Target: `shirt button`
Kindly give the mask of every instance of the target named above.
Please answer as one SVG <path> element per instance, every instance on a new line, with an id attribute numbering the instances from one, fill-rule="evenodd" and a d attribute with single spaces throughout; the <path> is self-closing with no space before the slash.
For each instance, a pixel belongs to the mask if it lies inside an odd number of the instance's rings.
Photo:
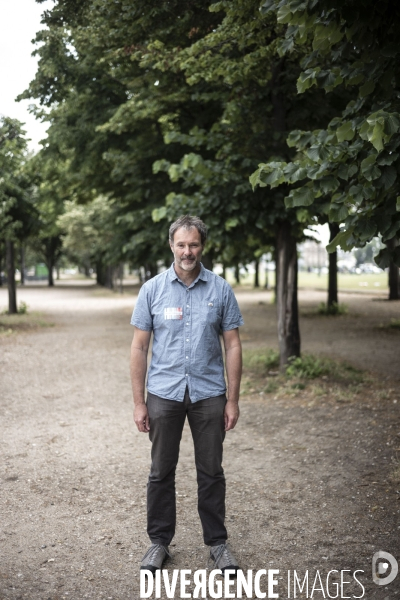
<path id="1" fill-rule="evenodd" d="M 187 326 L 190 324 L 187 322 L 186 325 Z"/>
<path id="2" fill-rule="evenodd" d="M 188 375 L 189 374 L 186 374 L 186 378 Z"/>
<path id="3" fill-rule="evenodd" d="M 186 356 L 186 360 L 187 359 L 190 357 Z"/>
<path id="4" fill-rule="evenodd" d="M 187 308 L 189 308 L 189 304 L 187 304 Z"/>
<path id="5" fill-rule="evenodd" d="M 189 339 L 189 338 L 187 338 L 186 340 L 188 343 Z"/>

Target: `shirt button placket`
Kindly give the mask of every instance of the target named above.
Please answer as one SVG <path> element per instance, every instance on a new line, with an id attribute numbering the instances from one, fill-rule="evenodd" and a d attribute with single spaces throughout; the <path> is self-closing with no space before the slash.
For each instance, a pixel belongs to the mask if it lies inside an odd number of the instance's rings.
<path id="1" fill-rule="evenodd" d="M 187 379 L 189 375 L 190 349 L 190 299 L 189 288 L 186 289 L 187 294 L 186 296 L 187 300 L 186 302 L 185 323 L 185 330 L 184 335 L 186 340 L 184 345 L 185 353 L 185 375 Z"/>

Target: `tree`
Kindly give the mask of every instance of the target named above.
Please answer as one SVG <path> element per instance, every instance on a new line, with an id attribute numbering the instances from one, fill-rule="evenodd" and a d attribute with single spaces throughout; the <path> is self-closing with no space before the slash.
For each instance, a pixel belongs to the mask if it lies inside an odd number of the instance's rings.
<path id="1" fill-rule="evenodd" d="M 345 250 L 363 246 L 380 233 L 384 242 L 397 238 L 400 227 L 399 195 L 400 189 L 399 171 L 400 123 L 398 90 L 400 69 L 397 57 L 400 51 L 397 41 L 397 28 L 400 21 L 400 7 L 387 0 L 377 3 L 367 0 L 363 4 L 344 1 L 316 0 L 312 2 L 299 2 L 295 0 L 267 0 L 262 7 L 266 14 L 275 14 L 279 23 L 287 25 L 284 39 L 278 49 L 282 56 L 296 55 L 304 46 L 307 50 L 301 64 L 303 69 L 296 84 L 301 95 L 314 85 L 326 90 L 328 99 L 335 89 L 352 95 L 344 111 L 339 112 L 323 129 L 309 131 L 293 130 L 288 137 L 288 145 L 296 149 L 295 160 L 263 163 L 254 175 L 255 182 L 270 184 L 273 176 L 275 185 L 290 185 L 285 201 L 286 207 L 314 207 L 324 197 L 329 203 L 329 220 L 342 226 L 327 248 L 331 252 L 339 245 Z M 383 268 L 388 267 L 391 261 L 400 264 L 400 247 L 387 245 L 374 260 Z"/>
<path id="2" fill-rule="evenodd" d="M 295 83 L 299 70 L 296 60 L 289 57 L 282 59 L 275 51 L 283 28 L 271 17 L 265 19 L 260 15 L 258 2 L 247 0 L 244 2 L 218 2 L 210 7 L 211 12 L 223 15 L 218 26 L 197 39 L 189 47 L 181 49 L 151 48 L 143 58 L 146 66 L 168 71 L 184 72 L 188 87 L 203 82 L 207 84 L 201 96 L 206 104 L 209 98 L 219 97 L 222 111 L 216 113 L 212 127 L 207 130 L 195 127 L 185 134 L 173 124 L 165 136 L 166 142 L 189 146 L 190 151 L 185 153 L 177 165 L 164 160 L 155 164 L 155 169 L 168 172 L 172 182 L 182 180 L 181 190 L 174 192 L 167 197 L 166 209 L 155 210 L 154 218 L 171 217 L 178 212 L 195 211 L 211 222 L 211 237 L 216 248 L 235 247 L 236 237 L 242 254 L 251 237 L 259 239 L 259 246 L 273 244 L 277 249 L 277 266 L 281 268 L 280 285 L 277 289 L 278 329 L 281 350 L 281 365 L 284 369 L 290 355 L 298 356 L 300 351 L 297 303 L 297 266 L 296 241 L 302 239 L 304 230 L 314 217 L 306 211 L 288 210 L 283 205 L 283 191 L 259 189 L 253 194 L 245 181 L 264 155 L 289 158 L 293 155 L 284 142 L 288 130 L 296 123 L 318 123 L 332 113 L 330 106 L 321 102 L 319 93 L 306 99 L 296 95 Z"/>
<path id="3" fill-rule="evenodd" d="M 154 71 L 144 68 L 137 56 L 138 51 L 158 38 L 165 44 L 191 43 L 186 33 L 198 22 L 204 23 L 203 14 L 208 18 L 207 28 L 215 21 L 215 17 L 209 15 L 207 5 L 199 1 L 186 6 L 179 2 L 161 2 L 149 12 L 147 3 L 122 0 L 115 3 L 88 1 L 76 6 L 76 2 L 65 0 L 56 3 L 52 11 L 46 12 L 43 19 L 48 28 L 37 35 L 37 41 L 43 44 L 36 52 L 39 56 L 39 67 L 36 77 L 22 97 L 34 97 L 51 110 L 37 113 L 50 122 L 46 151 L 64 162 L 66 168 L 63 177 L 71 199 L 80 203 L 90 202 L 99 195 L 106 197 L 114 205 L 121 243 L 119 260 L 144 260 L 146 271 L 156 272 L 156 261 L 166 256 L 164 237 L 159 235 L 162 224 L 152 224 L 151 211 L 163 204 L 166 193 L 174 188 L 163 175 L 153 174 L 153 162 L 163 157 L 176 160 L 176 147 L 166 147 L 162 138 L 172 114 L 187 128 L 186 122 L 201 122 L 201 106 L 194 96 L 181 87 L 182 77 L 162 77 L 159 81 Z"/>
<path id="4" fill-rule="evenodd" d="M 32 230 L 35 217 L 35 212 L 28 198 L 29 181 L 24 172 L 24 166 L 27 156 L 25 133 L 19 121 L 5 117 L 0 117 L 0 239 L 5 240 L 7 281 L 8 285 L 8 313 L 13 314 L 17 313 L 16 285 L 15 280 L 15 244 L 27 237 Z"/>

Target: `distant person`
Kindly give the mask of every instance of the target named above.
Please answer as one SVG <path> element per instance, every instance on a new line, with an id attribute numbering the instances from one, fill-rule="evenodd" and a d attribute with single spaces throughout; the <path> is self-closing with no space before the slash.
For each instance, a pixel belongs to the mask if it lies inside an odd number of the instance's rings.
<path id="1" fill-rule="evenodd" d="M 198 510 L 202 525 L 204 541 L 210 548 L 210 555 L 216 569 L 238 571 L 238 563 L 226 542 L 228 536 L 225 524 L 225 479 L 222 464 L 224 433 L 234 428 L 239 417 L 239 393 L 242 365 L 242 355 L 238 327 L 244 323 L 233 291 L 226 281 L 205 268 L 200 262 L 207 235 L 206 225 L 197 217 L 185 215 L 181 217 L 169 227 L 169 242 L 175 260 L 170 268 L 147 282 L 141 288 L 131 321 L 135 328 L 131 350 L 131 375 L 134 403 L 134 420 L 140 432 L 148 433 L 152 443 L 151 456 L 152 460 L 147 490 L 147 531 L 152 544 L 142 559 L 141 568 L 154 572 L 161 567 L 169 552 L 168 547 L 175 533 L 176 517 L 175 475 L 183 426 L 187 415 L 193 438 L 198 487 Z M 145 383 L 147 367 L 147 357 L 152 331 L 153 335 L 152 358 L 147 381 L 147 402 L 145 402 Z M 221 330 L 224 345 L 228 390 L 224 378 L 224 365 L 219 335 Z"/>

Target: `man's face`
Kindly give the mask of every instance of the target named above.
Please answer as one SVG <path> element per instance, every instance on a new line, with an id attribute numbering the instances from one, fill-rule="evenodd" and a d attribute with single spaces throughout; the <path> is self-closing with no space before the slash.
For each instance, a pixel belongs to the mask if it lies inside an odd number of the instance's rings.
<path id="1" fill-rule="evenodd" d="M 188 230 L 182 227 L 175 231 L 173 242 L 169 244 L 174 255 L 175 262 L 175 266 L 185 271 L 192 271 L 200 264 L 203 248 L 199 231 L 194 227 Z"/>

